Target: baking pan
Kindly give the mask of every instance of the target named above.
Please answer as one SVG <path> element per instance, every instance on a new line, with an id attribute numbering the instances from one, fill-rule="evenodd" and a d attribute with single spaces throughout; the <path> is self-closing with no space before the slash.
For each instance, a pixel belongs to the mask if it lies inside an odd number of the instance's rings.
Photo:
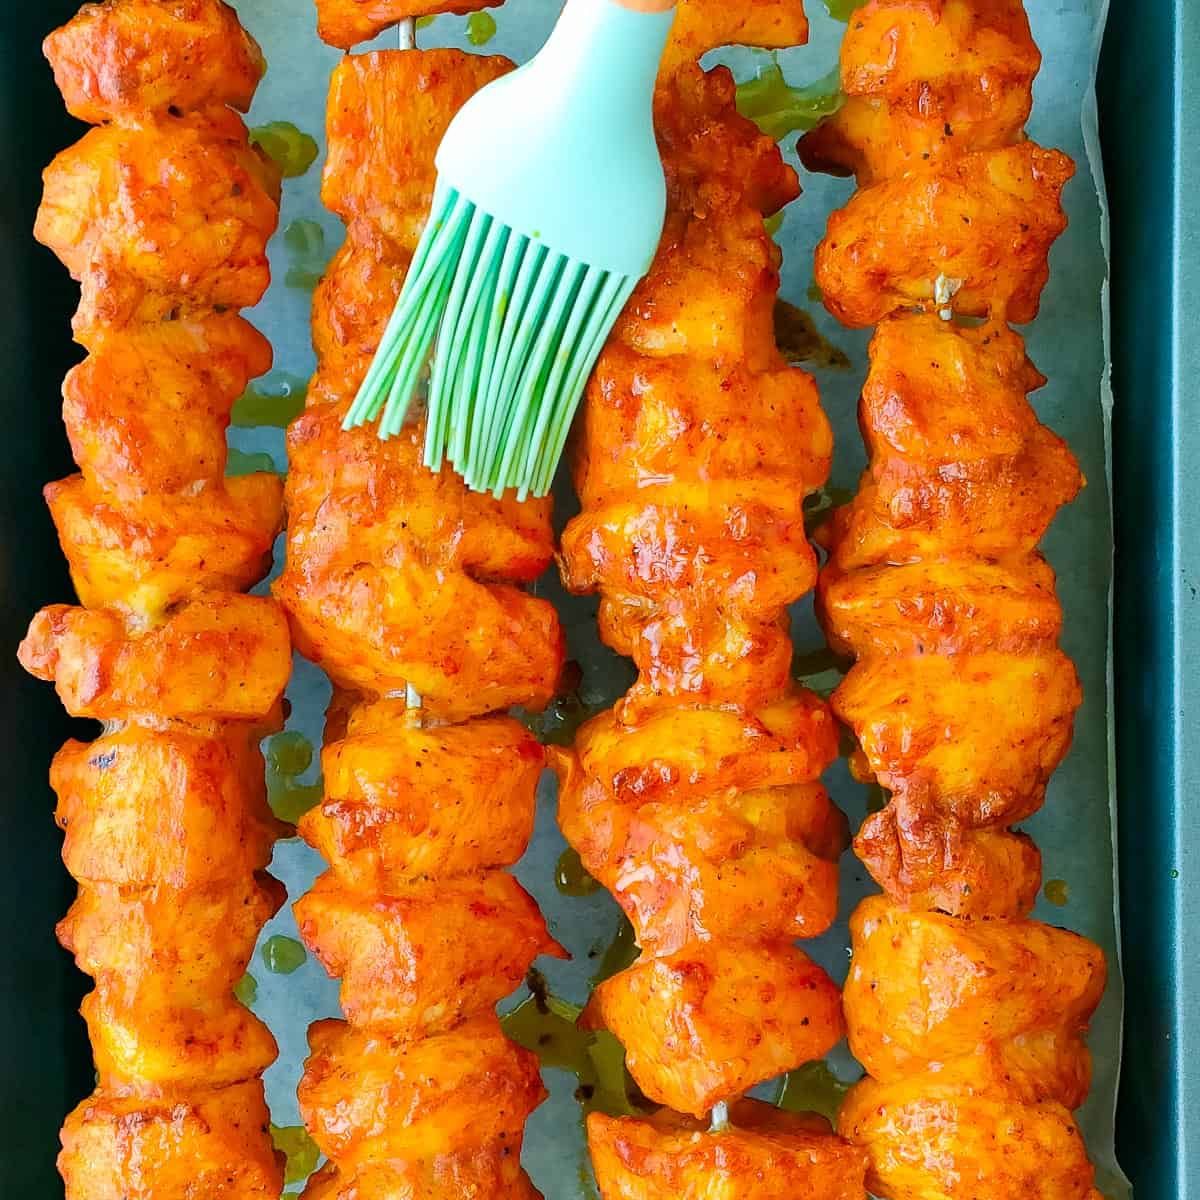
<path id="1" fill-rule="evenodd" d="M 1115 643 L 1114 670 L 1123 947 L 1127 998 L 1122 1085 L 1118 1113 L 1118 1153 L 1143 1200 L 1192 1200 L 1200 1195 L 1200 966 L 1187 934 L 1199 916 L 1200 834 L 1197 758 L 1200 748 L 1200 336 L 1195 307 L 1200 286 L 1200 6 L 1193 0 L 1114 0 L 1100 77 L 1100 127 L 1111 211 L 1112 253 L 1113 458 L 1116 538 Z"/>
<path id="2" fill-rule="evenodd" d="M 1182 939 L 1198 905 L 1189 874 L 1200 869 L 1200 824 L 1183 802 L 1196 790 L 1200 711 L 1200 523 L 1199 428 L 1200 333 L 1189 311 L 1200 281 L 1200 6 L 1193 0 L 1115 0 L 1100 75 L 1100 125 L 1112 218 L 1113 463 L 1117 546 L 1115 705 L 1127 1022 L 1117 1137 L 1121 1161 L 1144 1200 L 1200 1200 L 1200 1130 L 1188 1118 L 1200 1100 L 1199 972 Z M 0 665 L 4 711 L 0 740 L 8 787 L 0 811 L 0 888 L 5 936 L 0 991 L 0 1194 L 39 1199 L 63 1194 L 54 1166 L 60 1118 L 93 1084 L 90 1058 L 77 1008 L 87 982 L 53 940 L 53 925 L 69 904 L 73 888 L 61 865 L 45 765 L 72 728 L 51 690 L 22 675 L 13 654 L 31 613 L 44 603 L 69 597 L 69 585 L 39 487 L 71 469 L 59 414 L 59 385 L 77 355 L 64 334 L 77 299 L 77 287 L 29 234 L 39 196 L 41 167 L 81 131 L 67 116 L 40 53 L 41 37 L 75 12 L 78 0 L 44 0 L 40 5 L 9 5 L 0 20 L 0 149 L 6 177 L 0 192 L 0 420 Z"/>

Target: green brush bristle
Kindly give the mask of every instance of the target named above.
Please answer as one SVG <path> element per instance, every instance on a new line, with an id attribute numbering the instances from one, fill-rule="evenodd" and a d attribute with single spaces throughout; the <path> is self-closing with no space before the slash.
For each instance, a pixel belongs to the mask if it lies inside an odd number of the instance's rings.
<path id="1" fill-rule="evenodd" d="M 606 338 L 637 283 L 634 278 L 589 267 L 516 232 L 481 211 L 459 193 L 449 188 L 437 203 L 371 367 L 344 421 L 347 430 L 380 417 L 379 434 L 383 439 L 399 433 L 436 339 L 429 391 L 424 463 L 436 472 L 447 458 L 473 490 L 498 495 L 515 488 L 519 497 L 547 495 L 585 385 Z"/>

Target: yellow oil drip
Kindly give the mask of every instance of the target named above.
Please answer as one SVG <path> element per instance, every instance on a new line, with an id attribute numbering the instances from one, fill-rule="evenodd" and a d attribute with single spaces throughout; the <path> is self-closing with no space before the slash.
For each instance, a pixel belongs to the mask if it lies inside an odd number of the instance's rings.
<path id="1" fill-rule="evenodd" d="M 285 1185 L 304 1182 L 315 1170 L 320 1157 L 320 1150 L 302 1125 L 278 1126 L 271 1124 L 269 1128 L 274 1146 L 286 1156 L 285 1177 Z"/>
<path id="2" fill-rule="evenodd" d="M 285 731 L 268 738 L 264 747 L 266 762 L 266 778 L 269 804 L 276 817 L 293 825 L 323 797 L 323 782 L 319 777 L 313 782 L 306 783 L 297 778 L 309 770 L 314 760 L 313 746 L 304 735 L 296 731 Z"/>
<path id="3" fill-rule="evenodd" d="M 247 1008 L 251 1008 L 257 998 L 257 981 L 252 974 L 246 972 L 235 985 L 233 991 L 235 998 Z"/>
<path id="4" fill-rule="evenodd" d="M 556 888 L 562 894 L 572 896 L 586 896 L 601 890 L 601 886 L 586 870 L 577 851 L 569 847 L 560 856 L 556 864 L 555 879 Z"/>
<path id="5" fill-rule="evenodd" d="M 470 44 L 477 47 L 481 47 L 489 43 L 496 35 L 498 26 L 495 18 L 491 13 L 484 11 L 479 11 L 470 14 L 467 21 L 467 39 Z"/>
<path id="6" fill-rule="evenodd" d="M 307 961 L 307 952 L 302 944 L 294 938 L 284 935 L 274 935 L 266 940 L 261 949 L 260 955 L 267 970 L 274 974 L 292 974 Z"/>
<path id="7" fill-rule="evenodd" d="M 849 356 L 820 333 L 813 317 L 802 309 L 786 301 L 778 300 L 775 307 L 774 318 L 775 339 L 781 353 L 790 364 L 829 369 L 847 370 L 852 365 Z"/>
<path id="8" fill-rule="evenodd" d="M 826 647 L 819 650 L 793 656 L 792 675 L 806 688 L 827 700 L 842 680 L 852 665 L 852 661 L 836 654 L 832 649 Z"/>
<path id="9" fill-rule="evenodd" d="M 838 1078 L 823 1060 L 805 1064 L 785 1076 L 782 1089 L 777 1103 L 780 1108 L 790 1112 L 813 1112 L 825 1117 L 832 1122 L 836 1121 L 837 1114 L 845 1097 L 851 1086 Z"/>
<path id="10" fill-rule="evenodd" d="M 866 3 L 866 0 L 824 0 L 825 7 L 830 16 L 836 20 L 843 22 L 848 22 L 855 11 Z"/>
<path id="11" fill-rule="evenodd" d="M 304 410 L 307 381 L 302 377 L 278 370 L 260 379 L 236 401 L 231 412 L 231 424 L 237 427 L 285 427 Z"/>
<path id="12" fill-rule="evenodd" d="M 316 221 L 298 218 L 289 224 L 283 234 L 283 242 L 288 252 L 290 261 L 285 277 L 285 286 L 308 292 L 313 291 L 319 282 L 328 264 L 329 256 L 323 227 Z"/>
<path id="13" fill-rule="evenodd" d="M 581 1008 L 550 994 L 544 976 L 534 968 L 526 979 L 531 996 L 501 1018 L 501 1024 L 510 1039 L 537 1055 L 542 1066 L 566 1071 L 576 1076 L 578 1083 L 576 1094 L 583 1116 L 596 1110 L 613 1116 L 642 1114 L 650 1107 L 626 1071 L 624 1046 L 610 1033 L 603 1030 L 587 1030 L 579 1027 Z"/>
<path id="14" fill-rule="evenodd" d="M 1047 901 L 1058 907 L 1065 907 L 1069 901 L 1069 887 L 1065 880 L 1059 879 L 1052 879 L 1045 882 L 1043 893 Z"/>
<path id="15" fill-rule="evenodd" d="M 317 143 L 313 137 L 302 131 L 290 121 L 274 121 L 251 129 L 249 133 L 250 142 L 258 148 L 277 165 L 285 178 L 294 178 L 304 175 L 316 160 L 319 150 Z"/>
<path id="16" fill-rule="evenodd" d="M 810 494 L 804 501 L 805 526 L 807 535 L 811 538 L 816 530 L 825 523 L 836 509 L 854 500 L 854 493 L 848 489 L 834 486 L 825 486 Z"/>
<path id="17" fill-rule="evenodd" d="M 622 916 L 620 926 L 612 941 L 600 958 L 591 981 L 596 986 L 631 966 L 637 959 L 640 953 L 633 928 L 627 917 Z"/>

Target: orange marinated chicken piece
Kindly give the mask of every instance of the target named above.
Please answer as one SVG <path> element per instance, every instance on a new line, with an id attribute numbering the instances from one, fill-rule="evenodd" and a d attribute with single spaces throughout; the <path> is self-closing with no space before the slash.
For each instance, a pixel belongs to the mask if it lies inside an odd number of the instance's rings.
<path id="1" fill-rule="evenodd" d="M 828 540 L 839 568 L 857 567 L 876 561 L 899 562 L 927 556 L 945 557 L 951 550 L 984 558 L 1034 550 L 1059 507 L 1073 500 L 1083 482 L 1076 459 L 1060 439 L 1039 422 L 1025 396 L 1045 381 L 1028 360 L 1020 336 L 994 322 L 972 329 L 928 315 L 894 315 L 879 326 L 871 345 L 872 366 L 862 398 L 862 424 L 872 463 L 858 498 L 836 515 Z"/>
<path id="2" fill-rule="evenodd" d="M 780 209 L 800 195 L 797 172 L 785 162 L 777 145 L 736 109 L 736 84 L 729 69 L 721 66 L 705 72 L 693 64 L 673 73 L 669 79 L 662 80 L 656 90 L 654 120 L 668 186 L 668 209 L 684 209 L 695 204 L 702 213 L 714 200 L 735 201 L 739 207 L 750 207 L 766 217 Z"/>
<path id="3" fill-rule="evenodd" d="M 636 710 L 652 707 L 661 696 L 679 703 L 737 703 L 748 707 L 767 702 L 787 685 L 790 659 L 783 624 L 784 600 L 810 590 L 818 575 L 814 556 L 805 536 L 802 500 L 778 493 L 775 503 L 753 497 L 740 504 L 735 485 L 720 489 L 694 484 L 652 490 L 642 502 L 631 497 L 575 518 L 564 535 L 563 552 L 567 586 L 579 595 L 602 589 L 609 594 L 602 615 L 602 632 L 609 645 L 632 653 L 642 675 L 625 703 Z"/>
<path id="4" fill-rule="evenodd" d="M 595 1017 L 626 1046 L 628 1069 L 646 1096 L 677 1111 L 702 1117 L 718 1102 L 736 1098 L 755 1085 L 827 1053 L 844 1035 L 839 989 L 818 965 L 787 943 L 721 942 L 700 943 L 667 958 L 641 960 L 628 970 L 601 984 L 592 997 Z"/>
<path id="5" fill-rule="evenodd" d="M 819 785 L 742 792 L 734 801 L 705 801 L 684 805 L 661 803 L 636 807 L 619 803 L 596 782 L 573 790 L 569 783 L 561 798 L 560 820 L 565 836 L 579 850 L 585 868 L 614 895 L 632 921 L 639 946 L 651 956 L 670 954 L 692 942 L 720 938 L 815 937 L 828 928 L 836 916 L 838 871 L 835 856 L 845 844 L 845 823 Z"/>
<path id="6" fill-rule="evenodd" d="M 648 1119 L 614 1118 L 595 1112 L 587 1118 L 588 1143 L 602 1200 L 709 1200 L 717 1196 L 734 1200 L 790 1200 L 800 1194 L 808 1200 L 864 1200 L 866 1159 L 862 1151 L 831 1135 L 824 1118 L 787 1113 L 759 1101 L 745 1100 L 731 1107 L 729 1127 L 716 1132 L 699 1122 L 662 1110 Z"/>
<path id="7" fill-rule="evenodd" d="M 868 1153 L 867 1188 L 891 1200 L 975 1200 L 979 1197 L 1021 1196 L 1022 1200 L 1100 1200 L 1083 1137 L 1069 1110 L 1057 1102 L 1026 1103 L 1005 1094 L 988 1075 L 986 1087 L 974 1089 L 941 1082 L 933 1072 L 886 1085 L 867 1078 L 850 1091 L 839 1114 L 839 1132 Z"/>
<path id="8" fill-rule="evenodd" d="M 862 901 L 850 921 L 854 955 L 844 995 L 851 1050 L 872 1076 L 885 1084 L 976 1051 L 981 1045 L 1018 1039 L 1045 1030 L 1081 1034 L 1099 1002 L 1106 982 L 1105 960 L 1100 948 L 1077 934 L 1028 920 L 963 921 L 940 913 L 908 911 L 877 895 Z"/>
<path id="9" fill-rule="evenodd" d="M 877 481 L 867 474 L 854 501 L 836 511 L 828 527 L 818 531 L 818 541 L 835 548 L 837 568 L 852 569 L 876 563 L 936 559 L 952 554 L 999 559 L 1018 551 L 1028 554 L 1039 542 L 1059 506 L 1075 497 L 1082 483 L 1077 462 L 1061 440 L 1049 430 L 1039 426 L 1025 452 L 1015 459 L 929 465 L 900 461 L 880 462 Z"/>
<path id="10" fill-rule="evenodd" d="M 932 809 L 923 795 L 893 797 L 882 811 L 869 815 L 854 838 L 854 851 L 886 893 L 918 908 L 942 910 L 963 918 L 1020 917 L 1032 911 L 1043 883 L 1041 854 L 1029 836 L 999 828 L 971 828 Z"/>
<path id="11" fill-rule="evenodd" d="M 274 593 L 288 611 L 297 648 L 324 667 L 339 685 L 378 694 L 416 687 L 429 711 L 454 720 L 519 704 L 542 708 L 555 692 L 563 656 L 562 636 L 553 607 L 511 585 L 534 580 L 549 564 L 552 548 L 549 501 L 498 500 L 470 492 L 454 472 L 431 473 L 422 466 L 423 432 L 420 426 L 382 444 L 371 427 L 344 433 L 341 408 L 322 404 L 301 416 L 289 429 L 290 472 L 288 478 L 289 554 Z"/>
<path id="12" fill-rule="evenodd" d="M 238 592 L 249 588 L 269 571 L 273 545 L 283 521 L 283 481 L 271 472 L 213 481 L 177 495 L 148 495 L 135 505 L 124 504 L 78 474 L 46 486 L 44 494 L 70 566 L 72 580 L 81 602 L 91 609 L 123 609 L 139 618 L 158 619 L 173 605 L 202 591 Z"/>
<path id="13" fill-rule="evenodd" d="M 783 208 L 800 194 L 796 174 L 783 160 L 776 144 L 737 112 L 734 78 L 725 67 L 706 73 L 691 65 L 660 84 L 655 101 L 656 128 L 668 184 L 668 208 L 664 234 L 648 276 L 642 281 L 617 324 L 606 355 L 620 344 L 652 357 L 689 353 L 720 359 L 745 359 L 752 369 L 775 367 L 779 360 L 772 333 L 774 300 L 779 282 L 780 251 L 766 231 L 762 218 Z"/>
<path id="14" fill-rule="evenodd" d="M 684 529 L 687 521 L 701 529 L 733 525 L 737 511 L 751 505 L 765 512 L 758 522 L 745 521 L 752 531 L 729 529 L 729 534 L 740 535 L 737 553 L 744 559 L 780 540 L 785 553 L 802 561 L 790 571 L 808 570 L 810 562 L 772 526 L 783 526 L 808 493 L 817 489 L 828 475 L 833 440 L 811 376 L 788 368 L 755 373 L 736 363 L 707 362 L 690 356 L 650 360 L 623 349 L 611 349 L 604 354 L 589 387 L 576 470 L 576 485 L 597 526 L 623 519 L 636 531 L 634 505 L 662 507 Z M 646 559 L 653 547 L 645 548 L 635 564 L 625 568 L 626 586 L 654 594 L 676 590 L 683 570 L 723 592 L 729 601 L 742 598 L 769 608 L 797 584 L 787 577 L 779 586 L 744 578 L 745 570 L 719 562 L 710 569 L 688 557 L 689 543 L 658 550 L 658 560 Z M 771 563 L 755 563 L 769 573 Z"/>
<path id="15" fill-rule="evenodd" d="M 863 390 L 864 440 L 873 459 L 887 456 L 938 463 L 1019 457 L 1041 424 L 1025 397 L 1047 381 L 1028 358 L 1023 338 L 1004 324 L 993 321 L 972 327 L 941 319 L 937 314 L 897 313 L 880 324 L 871 342 L 871 370 Z"/>
<path id="16" fill-rule="evenodd" d="M 334 255 L 313 295 L 312 335 L 319 366 L 308 388 L 307 400 L 310 405 L 347 403 L 354 398 L 366 375 L 399 296 L 411 259 L 411 249 L 399 248 L 364 220 L 357 220 L 340 249 Z"/>
<path id="17" fill-rule="evenodd" d="M 537 906 L 512 876 L 503 872 L 402 884 L 381 895 L 345 890 L 329 871 L 293 907 L 302 937 L 333 977 L 342 979 L 341 1006 L 349 1022 L 395 1037 L 426 1036 L 451 1029 L 467 1015 L 492 1006 L 515 989 L 538 954 L 564 955 L 548 933 Z"/>
<path id="18" fill-rule="evenodd" d="M 555 764 L 560 776 L 559 824 L 589 873 L 610 891 L 632 921 L 638 945 L 650 956 L 669 955 L 694 941 L 724 938 L 775 939 L 818 936 L 834 921 L 837 907 L 838 857 L 846 844 L 846 822 L 819 784 L 745 790 L 728 797 L 640 802 L 635 797 L 618 800 L 600 780 L 585 776 L 573 752 L 558 751 Z"/>
<path id="19" fill-rule="evenodd" d="M 156 1102 L 97 1094 L 82 1102 L 66 1119 L 58 1163 L 68 1195 L 95 1200 L 195 1200 L 197 1196 L 227 1197 L 231 1200 L 277 1200 L 283 1185 L 283 1161 L 265 1134 L 270 1120 L 260 1080 L 214 1090 L 203 1090 L 187 1098 L 174 1097 Z"/>
<path id="20" fill-rule="evenodd" d="M 1006 91 L 1035 76 L 1042 59 L 1031 35 L 1028 17 L 1020 0 L 871 0 L 855 10 L 853 21 L 848 24 L 841 51 L 842 84 L 849 95 L 873 95 L 895 101 L 927 88 L 934 90 L 951 81 L 973 81 L 980 91 Z"/>
<path id="21" fill-rule="evenodd" d="M 705 192 L 702 202 L 683 208 L 669 208 L 661 246 L 648 276 L 639 284 L 617 324 L 615 336 L 637 353 L 657 358 L 686 353 L 732 363 L 744 358 L 752 370 L 763 370 L 779 364 L 773 336 L 773 318 L 782 252 L 766 231 L 761 212 L 745 204 L 741 196 L 726 196 L 716 187 Z"/>
<path id="22" fill-rule="evenodd" d="M 755 940 L 815 935 L 829 925 L 836 908 L 837 858 L 845 844 L 845 825 L 816 780 L 838 752 L 835 725 L 826 706 L 813 694 L 797 690 L 751 713 L 663 704 L 647 708 L 636 725 L 625 725 L 615 710 L 597 716 L 580 729 L 574 750 L 555 752 L 554 763 L 560 779 L 560 825 L 588 869 L 613 892 L 633 921 L 641 948 L 652 955 L 668 955 L 691 942 L 731 936 Z"/>
<path id="23" fill-rule="evenodd" d="M 508 718 L 489 718 L 454 726 L 415 727 L 402 701 L 384 701 L 354 710 L 346 738 L 327 744 L 322 759 L 325 788 L 323 801 L 300 819 L 300 835 L 323 855 L 346 886 L 378 893 L 419 877 L 437 878 L 512 865 L 526 851 L 533 829 L 536 795 L 544 756 L 538 742 L 517 722 Z"/>
<path id="24" fill-rule="evenodd" d="M 369 40 L 405 19 L 432 16 L 443 13 L 465 14 L 500 5 L 504 0 L 316 0 L 318 34 L 326 43 L 347 51 L 357 44 Z"/>
<path id="25" fill-rule="evenodd" d="M 831 646 L 843 653 L 895 655 L 950 654 L 991 649 L 1019 655 L 1055 645 L 1061 632 L 1062 610 L 1056 596 L 1054 571 L 1039 554 L 998 563 L 972 559 L 954 559 L 867 567 L 844 573 L 832 566 L 823 573 L 818 597 Z"/>
<path id="26" fill-rule="evenodd" d="M 665 704 L 733 703 L 750 710 L 769 703 L 790 685 L 793 650 L 787 613 L 782 611 L 774 620 L 764 620 L 754 615 L 736 615 L 689 594 L 660 601 L 619 592 L 601 598 L 598 614 L 600 637 L 616 651 L 634 658 L 639 671 L 638 679 L 616 706 L 622 720 L 637 723 Z"/>
<path id="27" fill-rule="evenodd" d="M 750 714 L 724 709 L 665 706 L 636 726 L 624 726 L 610 710 L 582 725 L 574 748 L 585 776 L 597 779 L 621 802 L 680 800 L 693 796 L 731 797 L 738 791 L 815 782 L 837 756 L 838 737 L 836 725 L 825 703 L 811 692 L 796 690 Z"/>
<path id="28" fill-rule="evenodd" d="M 506 717 L 480 719 L 464 725 L 418 728 L 402 702 L 385 701 L 356 709 L 344 739 L 328 743 L 322 757 L 325 798 L 300 821 L 299 833 L 324 856 L 346 887 L 380 893 L 418 877 L 438 878 L 511 865 L 522 856 L 532 835 L 536 804 L 536 791 L 544 758 L 541 746 L 519 723 Z"/>
<path id="29" fill-rule="evenodd" d="M 235 882 L 268 865 L 275 840 L 282 830 L 267 806 L 262 759 L 254 735 L 238 729 L 216 739 L 179 728 L 157 730 L 129 724 L 88 744 L 69 740 L 56 756 L 51 769 L 51 784 L 58 797 L 56 820 L 65 833 L 63 861 L 75 879 L 125 885 L 158 884 L 183 889 L 217 881 Z"/>
<path id="30" fill-rule="evenodd" d="M 1071 744 L 1074 714 L 1083 697 L 1072 661 L 1056 648 L 1021 656 L 992 651 L 962 656 L 916 655 L 910 657 L 870 656 L 855 666 L 831 698 L 834 711 L 855 733 L 874 774 L 886 789 L 926 801 L 951 819 L 973 825 L 1019 822 L 1041 807 L 1047 780 L 1062 760 Z"/>
<path id="31" fill-rule="evenodd" d="M 160 1007 L 168 1002 L 197 1005 L 229 992 L 246 970 L 261 926 L 279 909 L 286 895 L 282 884 L 264 872 L 179 890 L 164 884 L 126 885 L 84 880 L 78 896 L 57 929 L 60 942 L 74 955 L 79 968 L 93 977 L 115 1002 L 135 1009 L 142 998 Z"/>
<path id="32" fill-rule="evenodd" d="M 305 1124 L 322 1150 L 345 1172 L 363 1159 L 407 1160 L 437 1158 L 461 1153 L 481 1144 L 503 1143 L 518 1155 L 527 1117 L 546 1097 L 536 1056 L 508 1041 L 490 1010 L 471 1019 L 449 1032 L 415 1041 L 394 1041 L 339 1021 L 320 1021 L 309 1029 L 310 1054 L 298 1092 Z"/>
<path id="33" fill-rule="evenodd" d="M 841 75 L 848 102 L 801 141 L 801 158 L 810 169 L 857 174 L 860 186 L 922 167 L 928 161 L 1009 145 L 1019 140 L 1032 106 L 1032 83 L 1042 60 L 1033 40 L 1022 0 L 873 0 L 856 10 L 841 47 Z"/>
<path id="34" fill-rule="evenodd" d="M 356 394 L 379 344 L 431 206 L 436 179 L 433 155 L 454 114 L 476 90 L 513 67 L 507 59 L 465 54 L 454 49 L 417 52 L 381 52 L 344 58 L 333 73 L 327 119 L 328 156 L 322 183 L 323 202 L 348 223 L 348 238 L 331 262 L 313 297 L 313 339 L 320 366 L 308 392 L 310 404 L 347 401 Z M 393 99 L 398 93 L 407 96 L 402 120 L 398 120 Z"/>
<path id="35" fill-rule="evenodd" d="M 149 492 L 176 493 L 203 481 L 218 481 L 224 476 L 227 452 L 225 434 L 231 408 L 251 380 L 270 369 L 272 353 L 267 340 L 238 315 L 229 313 L 135 325 L 115 331 L 99 328 L 88 339 L 90 355 L 65 378 L 63 414 L 74 458 L 84 475 L 100 489 L 131 506 Z"/>
<path id="36" fill-rule="evenodd" d="M 245 113 L 267 66 L 257 42 L 238 23 L 238 14 L 220 0 L 174 0 L 169 6 L 158 0 L 101 0 L 100 4 L 85 4 L 73 18 L 49 35 L 42 45 L 70 114 L 94 126 L 110 120 L 134 120 L 172 108 L 184 112 L 228 103 Z"/>
<path id="37" fill-rule="evenodd" d="M 434 154 L 456 112 L 483 86 L 513 69 L 513 62 L 500 56 L 478 56 L 449 48 L 417 52 L 385 51 L 343 58 L 331 76 L 326 125 L 329 150 L 322 179 L 322 200 L 327 207 L 349 225 L 362 218 L 399 249 L 414 250 L 431 209 L 436 177 Z M 404 95 L 403 113 L 397 114 L 396 95 Z"/>
<path id="38" fill-rule="evenodd" d="M 290 654 L 285 621 L 276 606 L 264 598 L 215 593 L 201 596 L 175 611 L 162 625 L 141 633 L 117 614 L 58 605 L 43 609 L 34 619 L 20 650 L 21 662 L 31 674 L 54 683 L 64 705 L 73 716 L 112 720 L 146 717 L 200 721 L 245 720 L 268 717 L 277 703 L 290 676 Z"/>
<path id="39" fill-rule="evenodd" d="M 896 310 L 912 306 L 943 307 L 936 285 L 941 276 L 953 298 L 947 302 L 959 315 L 996 317 L 1022 324 L 1034 319 L 1048 274 L 1047 255 L 1067 222 L 1060 203 L 1061 191 L 1075 170 L 1069 157 L 1027 141 L 1012 147 L 967 155 L 912 174 L 885 180 L 856 193 L 849 203 L 831 216 L 825 238 L 817 248 L 814 272 L 827 308 L 841 322 L 856 329 L 876 324 Z"/>
<path id="40" fill-rule="evenodd" d="M 808 25 L 802 0 L 746 0 L 733 4 L 725 0 L 679 0 L 678 10 L 664 57 L 664 75 L 668 75 L 683 65 L 693 63 L 710 50 L 728 44 L 748 45 L 768 49 L 777 49 L 805 44 L 808 40 Z"/>
<path id="41" fill-rule="evenodd" d="M 278 222 L 279 171 L 248 144 L 245 128 L 233 112 L 222 110 L 135 125 L 105 125 L 91 130 L 76 145 L 60 154 L 45 172 L 45 191 L 34 234 L 57 255 L 82 287 L 83 299 L 77 322 L 81 327 L 118 322 L 138 312 L 153 320 L 179 309 L 252 306 L 262 297 L 270 279 L 265 247 Z"/>
<path id="42" fill-rule="evenodd" d="M 73 19 L 47 37 L 43 47 L 69 111 L 81 120 L 97 124 L 113 119 L 135 120 L 149 113 L 161 113 L 170 108 L 187 111 L 225 104 L 246 112 L 266 66 L 257 42 L 242 28 L 233 9 L 219 0 L 103 0 L 84 5 Z"/>
<path id="43" fill-rule="evenodd" d="M 505 1143 L 496 1142 L 459 1153 L 435 1158 L 388 1162 L 370 1161 L 362 1163 L 351 1172 L 344 1173 L 331 1163 L 312 1176 L 303 1193 L 304 1200 L 459 1200 L 463 1197 L 502 1197 L 506 1200 L 541 1200 L 541 1194 L 532 1185 L 522 1169 L 516 1149 Z"/>
<path id="44" fill-rule="evenodd" d="M 198 1004 L 176 1003 L 169 998 L 160 1004 L 142 991 L 130 1005 L 99 988 L 87 996 L 80 1007 L 88 1027 L 100 1088 L 115 1095 L 135 1095 L 145 1097 L 175 1096 L 229 1086 L 261 1074 L 276 1060 L 278 1049 L 270 1030 L 231 994 L 217 994 Z"/>

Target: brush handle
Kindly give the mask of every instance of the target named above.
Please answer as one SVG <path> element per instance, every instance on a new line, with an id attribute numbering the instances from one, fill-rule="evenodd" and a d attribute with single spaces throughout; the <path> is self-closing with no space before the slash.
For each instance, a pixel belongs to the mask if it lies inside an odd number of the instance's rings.
<path id="1" fill-rule="evenodd" d="M 469 100 L 453 121 L 436 156 L 440 179 L 503 224 L 576 261 L 620 275 L 638 278 L 649 268 L 662 231 L 667 191 L 653 126 L 652 101 L 661 58 L 673 20 L 673 6 L 661 7 L 663 0 L 567 0 L 554 31 L 541 51 L 527 65 L 491 83 Z"/>
<path id="2" fill-rule="evenodd" d="M 545 46 L 525 69 L 546 79 L 550 95 L 560 104 L 574 106 L 577 112 L 594 112 L 602 120 L 648 128 L 653 93 L 664 48 L 673 22 L 674 4 L 665 4 L 660 0 L 568 0 Z"/>

